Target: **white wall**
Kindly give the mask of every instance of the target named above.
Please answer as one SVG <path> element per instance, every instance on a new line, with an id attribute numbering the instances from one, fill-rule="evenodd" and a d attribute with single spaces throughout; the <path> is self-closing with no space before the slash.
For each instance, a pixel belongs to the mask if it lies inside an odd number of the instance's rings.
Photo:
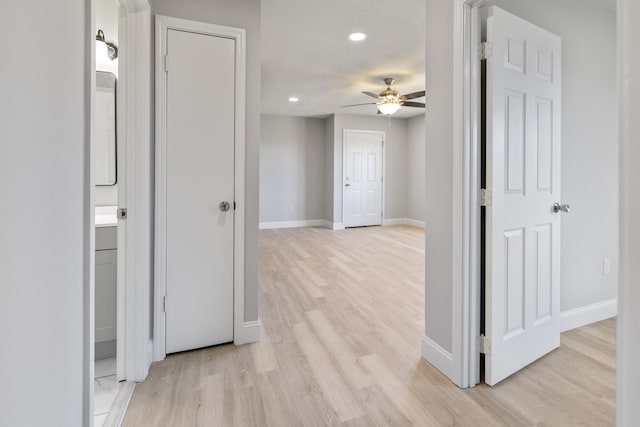
<path id="1" fill-rule="evenodd" d="M 236 0 L 232 1 L 218 0 L 184 0 L 180 1 L 168 0 L 152 0 L 152 13 L 156 14 L 246 29 L 247 38 L 246 135 L 245 171 L 245 195 L 246 201 L 245 216 L 245 321 L 258 320 L 258 234 L 259 202 L 259 162 L 261 97 L 260 32 L 261 17 L 260 0 Z"/>
<path id="2" fill-rule="evenodd" d="M 382 131 L 386 133 L 385 146 L 385 157 L 384 186 L 385 196 L 384 219 L 407 218 L 407 173 L 406 169 L 407 143 L 407 119 L 389 119 L 385 117 L 381 117 L 347 114 L 334 114 L 334 145 L 333 156 L 334 160 L 333 201 L 333 223 L 342 223 L 343 156 L 343 133 L 344 129 Z"/>
<path id="3" fill-rule="evenodd" d="M 638 142 L 640 138 L 640 52 L 640 28 L 637 24 L 640 19 L 640 3 L 636 0 L 620 0 L 618 4 L 620 55 L 619 85 L 620 107 L 620 203 L 620 278 L 619 315 L 617 321 L 618 338 L 617 347 L 617 427 L 635 426 L 640 418 L 640 390 L 637 386 L 640 382 L 640 340 L 638 340 L 638 326 L 640 322 L 640 243 L 640 192 L 637 187 L 640 180 L 640 146 Z"/>
<path id="4" fill-rule="evenodd" d="M 496 0 L 495 4 L 562 37 L 563 106 L 562 112 L 562 202 L 571 204 L 571 213 L 562 217 L 562 269 L 561 312 L 616 298 L 617 294 L 618 274 L 618 168 L 616 78 L 616 12 L 580 1 L 580 8 L 574 0 L 539 0 L 534 3 L 526 0 Z M 603 276 L 603 260 L 606 256 L 612 260 L 611 275 Z"/>
<path id="5" fill-rule="evenodd" d="M 425 211 L 425 178 L 426 174 L 425 169 L 425 115 L 420 115 L 407 120 L 408 131 L 407 162 L 407 217 L 414 220 L 420 221 L 424 221 Z"/>
<path id="6" fill-rule="evenodd" d="M 87 19 L 90 14 L 89 3 L 81 0 L 34 0 L 4 4 L 0 16 L 0 38 L 4 40 L 0 73 L 0 126 L 2 130 L 0 164 L 0 303 L 0 336 L 2 340 L 0 355 L 1 400 L 0 426 L 41 426 L 48 425 L 78 427 L 87 425 L 89 410 L 89 361 L 92 356 L 88 335 L 92 325 L 83 307 L 89 307 L 92 256 L 90 251 L 91 227 L 91 197 L 88 172 L 91 76 L 87 51 L 93 42 Z"/>
<path id="7" fill-rule="evenodd" d="M 325 123 L 324 119 L 268 115 L 263 115 L 261 119 L 260 176 L 260 222 L 298 221 L 323 219 L 324 214 L 325 180 L 324 176 L 325 168 Z"/>

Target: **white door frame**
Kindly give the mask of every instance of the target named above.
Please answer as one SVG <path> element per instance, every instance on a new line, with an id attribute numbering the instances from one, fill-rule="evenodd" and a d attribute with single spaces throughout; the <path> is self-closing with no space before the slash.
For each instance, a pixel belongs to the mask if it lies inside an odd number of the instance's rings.
<path id="1" fill-rule="evenodd" d="M 453 214 L 452 250 L 453 254 L 452 309 L 452 359 L 447 371 L 451 380 L 462 388 L 472 387 L 478 383 L 480 378 L 479 366 L 480 286 L 480 187 L 481 161 L 480 154 L 481 72 L 480 63 L 481 27 L 479 8 L 487 4 L 487 0 L 455 0 L 454 7 L 453 83 Z"/>
<path id="2" fill-rule="evenodd" d="M 125 251 L 125 265 L 118 265 L 117 338 L 117 352 L 118 376 L 129 381 L 142 381 L 146 376 L 151 363 L 150 310 L 149 303 L 151 296 L 151 232 L 149 224 L 151 217 L 151 94 L 150 85 L 151 79 L 150 46 L 151 12 L 148 0 L 117 0 L 120 10 L 118 29 L 119 36 L 118 115 L 118 129 L 119 147 L 125 147 L 125 154 L 119 158 L 119 168 L 125 168 L 126 183 L 118 189 L 125 192 L 125 204 L 118 207 L 128 209 L 128 219 L 119 222 L 118 241 L 119 249 Z"/>
<path id="3" fill-rule="evenodd" d="M 381 200 L 381 225 L 384 225 L 385 215 L 385 182 L 384 178 L 386 174 L 386 133 L 382 131 L 360 130 L 354 129 L 343 129 L 342 146 L 342 181 L 341 185 L 342 197 L 342 224 L 345 224 L 345 208 L 346 194 L 344 190 L 346 166 L 346 133 L 353 132 L 373 134 L 377 134 L 382 136 L 382 177 Z"/>
<path id="4" fill-rule="evenodd" d="M 149 334 L 150 326 L 149 310 L 150 292 L 151 242 L 149 223 L 151 216 L 150 198 L 151 192 L 150 159 L 151 155 L 150 116 L 151 109 L 150 72 L 150 6 L 148 0 L 116 0 L 120 10 L 120 16 L 118 25 L 120 50 L 117 92 L 118 102 L 118 131 L 119 146 L 126 147 L 125 164 L 127 178 L 126 199 L 129 212 L 126 227 L 119 242 L 124 242 L 126 254 L 125 266 L 117 266 L 125 272 L 118 282 L 118 317 L 118 362 L 125 365 L 119 367 L 119 372 L 127 381 L 141 381 L 146 377 L 151 361 Z M 95 193 L 92 168 L 93 152 L 89 149 L 85 160 L 88 165 L 85 172 L 89 204 L 85 212 L 85 225 L 88 229 L 88 266 L 85 266 L 85 281 L 89 290 L 84 296 L 85 348 L 85 365 L 83 371 L 83 425 L 93 426 L 95 354 L 95 270 L 94 265 L 95 237 Z M 86 17 L 88 44 L 86 49 L 88 62 L 86 70 L 89 74 L 87 92 L 90 107 L 87 113 L 89 148 L 94 139 L 95 71 L 95 1 L 89 0 L 90 13 Z"/>
<path id="5" fill-rule="evenodd" d="M 172 29 L 228 38 L 235 40 L 236 52 L 235 76 L 236 80 L 235 135 L 235 168 L 234 189 L 236 206 L 234 228 L 234 344 L 241 344 L 248 341 L 243 334 L 244 326 L 244 238 L 245 216 L 244 206 L 245 202 L 245 116 L 246 70 L 246 34 L 244 29 L 235 28 L 157 15 L 156 23 L 156 166 L 155 256 L 154 335 L 154 360 L 158 361 L 166 358 L 166 317 L 163 307 L 163 299 L 166 293 L 166 84 L 167 76 L 164 66 L 164 53 L 167 40 L 167 30 Z"/>

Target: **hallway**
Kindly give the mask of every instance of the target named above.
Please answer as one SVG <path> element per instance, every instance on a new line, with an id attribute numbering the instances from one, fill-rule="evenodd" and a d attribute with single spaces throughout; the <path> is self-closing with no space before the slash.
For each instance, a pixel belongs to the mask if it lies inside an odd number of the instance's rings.
<path id="1" fill-rule="evenodd" d="M 351 229 L 337 232 L 319 228 L 264 230 L 260 232 L 260 271 L 262 339 L 259 343 L 241 346 L 225 345 L 172 355 L 162 362 L 153 364 L 148 379 L 136 387 L 124 426 L 308 426 L 335 425 L 361 426 L 522 425 L 613 425 L 615 399 L 615 319 L 609 320 L 562 334 L 562 347 L 495 387 L 480 386 L 462 391 L 420 357 L 420 342 L 424 329 L 424 230 L 399 226 Z"/>

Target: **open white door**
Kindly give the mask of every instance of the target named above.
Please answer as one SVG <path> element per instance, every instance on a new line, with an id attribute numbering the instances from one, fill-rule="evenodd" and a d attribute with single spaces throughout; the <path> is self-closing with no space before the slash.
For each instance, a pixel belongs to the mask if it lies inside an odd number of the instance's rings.
<path id="1" fill-rule="evenodd" d="M 344 130 L 344 178 L 343 207 L 344 223 L 345 227 L 353 227 L 377 225 L 382 225 L 382 191 L 383 147 L 384 133 L 375 131 Z"/>
<path id="2" fill-rule="evenodd" d="M 487 140 L 486 165 L 488 197 L 491 201 L 486 209 L 486 321 L 485 382 L 493 385 L 556 348 L 560 345 L 560 214 L 554 211 L 554 203 L 560 202 L 561 106 L 561 39 L 555 35 L 496 7 L 491 6 L 487 26 Z"/>

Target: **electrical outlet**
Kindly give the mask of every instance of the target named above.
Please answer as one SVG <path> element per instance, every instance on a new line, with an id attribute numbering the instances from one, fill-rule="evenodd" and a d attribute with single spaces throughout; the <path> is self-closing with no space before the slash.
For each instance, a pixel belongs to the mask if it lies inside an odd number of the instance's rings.
<path id="1" fill-rule="evenodd" d="M 295 210 L 294 205 L 289 205 L 289 212 L 290 214 L 294 214 L 295 212 Z"/>
<path id="2" fill-rule="evenodd" d="M 611 259 L 609 258 L 604 258 L 603 261 L 603 275 L 609 275 L 611 272 Z"/>

